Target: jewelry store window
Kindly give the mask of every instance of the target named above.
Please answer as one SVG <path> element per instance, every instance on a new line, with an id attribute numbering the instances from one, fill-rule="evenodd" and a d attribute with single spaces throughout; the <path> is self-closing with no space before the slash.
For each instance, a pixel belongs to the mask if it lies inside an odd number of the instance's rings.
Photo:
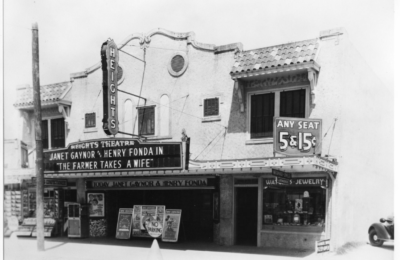
<path id="1" fill-rule="evenodd" d="M 291 179 L 291 185 L 285 185 L 277 184 L 275 178 L 271 179 L 264 179 L 263 202 L 263 230 L 299 231 L 316 232 L 322 232 L 325 227 L 326 192 L 327 178 L 314 178 L 299 178 Z"/>

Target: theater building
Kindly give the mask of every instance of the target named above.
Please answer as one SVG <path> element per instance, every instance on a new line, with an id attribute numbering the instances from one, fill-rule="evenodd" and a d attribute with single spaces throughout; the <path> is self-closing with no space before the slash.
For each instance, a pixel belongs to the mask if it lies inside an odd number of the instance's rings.
<path id="1" fill-rule="evenodd" d="M 162 205 L 171 209 L 182 209 L 181 227 L 178 240 L 208 242 L 223 245 L 246 245 L 303 249 L 313 249 L 316 241 L 329 239 L 332 251 L 351 241 L 365 241 L 369 224 L 379 219 L 380 215 L 374 212 L 382 212 L 393 207 L 393 174 L 391 153 L 391 102 L 381 83 L 352 46 L 344 29 L 340 28 L 322 32 L 314 38 L 246 51 L 240 42 L 219 46 L 199 42 L 194 33 L 178 33 L 158 28 L 145 34 L 133 34 L 122 41 L 98 43 L 105 57 L 84 71 L 72 73 L 69 81 L 40 87 L 42 94 L 43 139 L 45 150 L 45 179 L 62 180 L 58 182 L 49 181 L 45 191 L 56 200 L 57 214 L 52 215 L 59 223 L 59 235 L 65 233 L 66 207 L 69 201 L 87 204 L 96 200 L 96 210 L 91 210 L 89 218 L 89 236 L 115 236 L 119 209 L 142 205 Z M 21 138 L 31 149 L 34 144 L 32 88 L 18 88 L 18 99 L 14 106 L 20 111 L 24 130 Z M 377 189 L 388 200 L 382 203 L 376 196 Z"/>

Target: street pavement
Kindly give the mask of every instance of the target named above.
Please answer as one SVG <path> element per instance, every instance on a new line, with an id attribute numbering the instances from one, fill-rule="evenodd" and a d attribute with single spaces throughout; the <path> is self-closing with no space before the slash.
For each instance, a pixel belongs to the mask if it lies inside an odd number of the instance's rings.
<path id="1" fill-rule="evenodd" d="M 341 260 L 352 259 L 373 260 L 377 259 L 382 260 L 390 260 L 394 259 L 394 244 L 386 243 L 383 247 L 377 248 L 366 244 L 339 255 L 332 252 L 321 254 L 317 254 L 311 251 L 297 250 L 289 250 L 269 248 L 259 248 L 251 246 L 230 246 L 232 247 L 220 246 L 209 243 L 193 243 L 185 242 L 171 243 L 159 242 L 152 247 L 153 240 L 149 239 L 118 240 L 111 238 L 106 238 L 102 239 L 98 238 L 74 239 L 62 238 L 50 238 L 45 240 L 45 252 L 37 252 L 37 243 L 35 238 L 19 238 L 13 235 L 9 238 L 4 238 L 4 248 L 3 255 L 5 260 L 97 260 L 138 259 L 149 260 L 193 260 L 216 259 L 243 260 L 275 259 L 280 260 L 300 258 L 309 260 L 316 259 L 328 259 Z"/>

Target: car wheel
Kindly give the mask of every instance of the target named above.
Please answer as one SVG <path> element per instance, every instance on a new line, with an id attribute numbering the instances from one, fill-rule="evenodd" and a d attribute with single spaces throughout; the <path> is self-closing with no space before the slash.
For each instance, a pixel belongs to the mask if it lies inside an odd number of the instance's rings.
<path id="1" fill-rule="evenodd" d="M 371 245 L 374 246 L 382 246 L 382 245 L 384 241 L 379 239 L 377 233 L 375 229 L 372 229 L 369 233 L 369 240 Z"/>

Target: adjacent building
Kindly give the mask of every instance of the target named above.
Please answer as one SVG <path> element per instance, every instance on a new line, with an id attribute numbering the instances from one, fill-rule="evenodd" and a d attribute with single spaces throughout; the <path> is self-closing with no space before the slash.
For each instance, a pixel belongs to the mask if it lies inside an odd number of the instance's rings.
<path id="1" fill-rule="evenodd" d="M 393 160 L 392 97 L 355 49 L 343 28 L 320 32 L 315 38 L 250 50 L 238 43 L 219 46 L 198 42 L 194 33 L 180 33 L 159 29 L 143 34 L 132 34 L 117 46 L 117 57 L 111 49 L 105 50 L 103 60 L 80 72 L 72 73 L 70 81 L 41 86 L 43 141 L 45 150 L 45 178 L 62 181 L 47 182 L 46 192 L 49 204 L 47 216 L 58 220 L 61 235 L 66 228 L 68 202 L 95 203 L 89 211 L 89 236 L 116 236 L 119 209 L 142 205 L 163 205 L 168 209 L 182 209 L 182 215 L 179 239 L 190 241 L 206 241 L 228 246 L 237 244 L 304 249 L 314 249 L 316 241 L 330 239 L 332 250 L 348 242 L 365 241 L 369 224 L 380 219 L 382 213 L 393 211 Z M 33 107 L 31 87 L 20 88 L 15 106 L 20 111 L 23 122 L 22 140 L 31 150 L 34 146 Z M 112 125 L 106 116 L 117 118 L 117 135 L 107 135 L 103 129 Z M 277 137 L 277 131 L 284 126 L 290 130 Z M 27 193 L 35 193 L 27 183 Z M 277 175 L 284 175 L 283 180 L 277 180 Z"/>

